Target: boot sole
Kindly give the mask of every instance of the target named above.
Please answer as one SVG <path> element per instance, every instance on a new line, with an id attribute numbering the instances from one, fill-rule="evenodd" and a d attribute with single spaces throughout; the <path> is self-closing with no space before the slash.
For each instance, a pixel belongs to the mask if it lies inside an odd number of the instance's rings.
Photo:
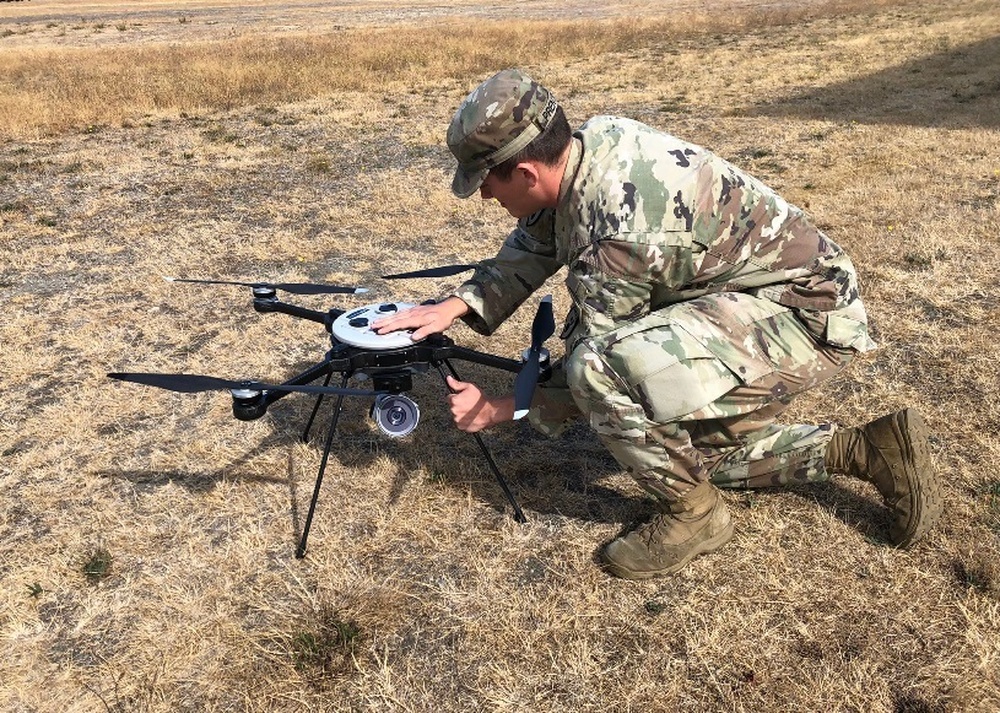
<path id="1" fill-rule="evenodd" d="M 696 545 L 683 559 L 668 567 L 657 570 L 634 570 L 612 561 L 605 556 L 602 556 L 604 568 L 612 574 L 623 579 L 636 580 L 644 580 L 671 575 L 681 570 L 697 556 L 711 552 L 725 545 L 732 537 L 734 529 L 731 519 L 724 528 L 715 536 Z"/>
<path id="2" fill-rule="evenodd" d="M 892 421 L 893 431 L 904 458 L 904 476 L 910 492 L 910 518 L 900 534 L 894 526 L 892 533 L 892 543 L 901 548 L 906 548 L 924 536 L 936 523 L 942 511 L 942 499 L 939 484 L 928 445 L 928 432 L 921 416 L 916 410 L 908 408 L 895 414 Z"/>

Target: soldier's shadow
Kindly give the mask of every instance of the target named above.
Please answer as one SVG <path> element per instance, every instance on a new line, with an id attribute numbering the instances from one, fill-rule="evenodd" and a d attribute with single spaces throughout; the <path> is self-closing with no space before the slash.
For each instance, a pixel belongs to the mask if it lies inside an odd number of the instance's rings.
<path id="1" fill-rule="evenodd" d="M 552 439 L 535 432 L 528 424 L 521 424 L 484 439 L 493 453 L 498 467 L 522 507 L 539 514 L 554 515 L 591 522 L 619 523 L 640 518 L 652 511 L 652 505 L 588 427 L 576 425 L 560 438 Z M 491 478 L 484 464 L 478 468 L 480 476 L 468 484 L 479 498 L 500 506 L 505 504 L 495 478 Z M 464 449 L 473 459 L 477 455 L 469 449 L 475 444 L 469 439 Z"/>
<path id="2" fill-rule="evenodd" d="M 825 482 L 790 486 L 786 488 L 773 488 L 754 491 L 736 491 L 744 493 L 756 492 L 761 494 L 784 492 L 801 499 L 806 500 L 825 510 L 849 527 L 856 531 L 873 544 L 890 545 L 889 533 L 892 522 L 889 511 L 881 502 L 881 498 L 873 486 L 862 493 L 857 488 L 850 486 L 845 477 L 832 479 Z"/>
<path id="3" fill-rule="evenodd" d="M 421 404 L 420 426 L 404 439 L 382 439 L 378 445 L 382 453 L 390 455 L 396 467 L 387 499 L 393 505 L 413 483 L 415 473 L 423 473 L 441 487 L 466 488 L 479 500 L 488 504 L 497 512 L 513 515 L 513 509 L 498 481 L 497 472 L 507 485 L 514 499 L 530 518 L 532 512 L 598 522 L 617 522 L 634 516 L 645 498 L 627 492 L 631 481 L 589 428 L 577 424 L 559 438 L 549 438 L 535 431 L 527 421 L 502 424 L 479 434 L 482 447 L 473 436 L 459 431 L 453 423 L 445 401 L 447 390 L 439 377 L 427 373 L 408 393 Z M 462 379 L 476 383 L 487 393 L 508 393 L 514 377 L 480 365 L 462 364 Z M 624 482 L 625 488 L 607 486 L 603 483 L 618 478 Z"/>

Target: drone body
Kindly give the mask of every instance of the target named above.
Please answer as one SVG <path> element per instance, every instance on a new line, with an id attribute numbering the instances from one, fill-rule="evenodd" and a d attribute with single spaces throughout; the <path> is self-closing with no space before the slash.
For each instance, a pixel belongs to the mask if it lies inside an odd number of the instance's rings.
<path id="1" fill-rule="evenodd" d="M 380 334 L 371 329 L 371 324 L 377 319 L 400 312 L 415 306 L 412 302 L 389 302 L 369 305 L 346 312 L 335 319 L 332 324 L 331 331 L 333 338 L 340 342 L 365 349 L 380 350 L 405 347 L 413 344 L 409 331 L 402 331 Z"/>

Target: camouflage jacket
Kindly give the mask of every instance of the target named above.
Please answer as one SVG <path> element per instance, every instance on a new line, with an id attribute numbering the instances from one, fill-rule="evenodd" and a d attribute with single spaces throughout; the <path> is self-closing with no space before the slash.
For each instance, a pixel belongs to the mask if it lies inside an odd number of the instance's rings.
<path id="1" fill-rule="evenodd" d="M 569 351 L 583 338 L 597 336 L 668 305 L 718 291 L 750 292 L 794 309 L 814 336 L 825 342 L 862 351 L 872 348 L 854 267 L 845 252 L 808 221 L 801 212 L 761 182 L 703 148 L 628 119 L 603 116 L 593 118 L 576 131 L 557 206 L 520 220 L 495 258 L 483 261 L 472 278 L 454 292 L 472 308 L 463 320 L 479 333 L 490 334 L 534 291 L 563 266 L 569 267 L 566 282 L 573 304 L 562 333 Z"/>

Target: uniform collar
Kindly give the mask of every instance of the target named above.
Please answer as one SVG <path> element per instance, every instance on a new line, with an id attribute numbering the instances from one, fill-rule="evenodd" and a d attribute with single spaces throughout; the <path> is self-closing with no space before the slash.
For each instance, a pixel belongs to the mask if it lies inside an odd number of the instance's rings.
<path id="1" fill-rule="evenodd" d="M 578 137 L 574 135 L 571 141 L 570 152 L 560 184 L 558 199 L 558 204 L 561 205 L 565 200 L 570 191 L 582 161 L 582 140 Z"/>

